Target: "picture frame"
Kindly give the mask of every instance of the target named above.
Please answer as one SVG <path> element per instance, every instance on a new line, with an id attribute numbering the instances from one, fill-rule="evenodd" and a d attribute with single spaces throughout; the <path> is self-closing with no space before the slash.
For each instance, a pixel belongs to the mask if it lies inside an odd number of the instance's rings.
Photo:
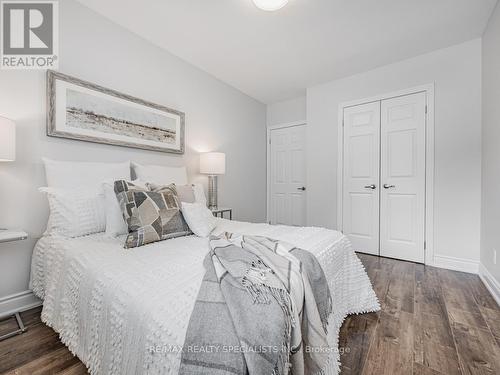
<path id="1" fill-rule="evenodd" d="M 185 150 L 185 113 L 168 107 L 150 102 L 55 71 L 47 70 L 47 136 L 150 150 L 170 153 L 183 154 Z"/>

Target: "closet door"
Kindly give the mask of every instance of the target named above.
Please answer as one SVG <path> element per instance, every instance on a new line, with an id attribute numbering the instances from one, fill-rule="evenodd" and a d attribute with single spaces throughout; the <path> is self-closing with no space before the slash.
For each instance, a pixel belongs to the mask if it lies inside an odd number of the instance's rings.
<path id="1" fill-rule="evenodd" d="M 352 242 L 354 250 L 379 255 L 379 170 L 380 150 L 379 146 L 380 132 L 380 102 L 374 102 L 344 109 L 344 134 L 343 205 L 343 231 Z"/>
<path id="2" fill-rule="evenodd" d="M 425 161 L 426 93 L 418 93 L 381 101 L 381 156 L 380 229 L 380 255 L 395 258 L 424 263 L 425 185 Z"/>

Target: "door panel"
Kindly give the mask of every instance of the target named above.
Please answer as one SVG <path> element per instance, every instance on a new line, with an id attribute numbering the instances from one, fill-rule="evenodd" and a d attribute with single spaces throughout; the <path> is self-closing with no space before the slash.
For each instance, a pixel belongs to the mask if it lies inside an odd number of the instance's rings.
<path id="1" fill-rule="evenodd" d="M 269 219 L 272 224 L 278 224 L 298 226 L 304 226 L 306 214 L 306 191 L 301 189 L 306 187 L 305 174 L 305 142 L 306 130 L 305 125 L 296 126 L 271 130 L 271 139 L 270 156 L 271 160 L 270 181 L 270 217 Z"/>
<path id="2" fill-rule="evenodd" d="M 373 168 L 371 160 L 374 152 L 373 147 L 375 142 L 379 141 L 374 139 L 373 134 L 363 134 L 363 135 L 350 136 L 349 145 L 350 149 L 355 151 L 350 153 L 350 175 L 354 178 L 369 178 L 372 176 Z"/>
<path id="3" fill-rule="evenodd" d="M 390 132 L 387 137 L 388 157 L 388 175 L 394 177 L 410 177 L 415 176 L 416 170 L 416 159 L 414 153 L 416 149 L 416 132 L 413 130 L 404 130 L 402 131 L 398 131 Z"/>
<path id="4" fill-rule="evenodd" d="M 380 255 L 424 263 L 425 179 L 425 134 L 426 118 L 425 114 L 426 98 L 425 92 L 381 101 L 381 125 L 380 182 L 382 186 L 380 193 Z"/>
<path id="5" fill-rule="evenodd" d="M 291 166 L 292 164 L 291 173 L 291 182 L 299 184 L 303 186 L 305 181 L 305 160 L 304 149 L 300 148 L 301 149 L 295 149 L 291 150 Z"/>
<path id="6" fill-rule="evenodd" d="M 290 195 L 291 205 L 290 204 L 291 210 L 291 221 L 288 225 L 297 226 L 305 226 L 305 200 L 304 193 L 300 192 L 298 193 L 293 193 Z"/>
<path id="7" fill-rule="evenodd" d="M 379 255 L 379 165 L 380 151 L 379 147 L 380 127 L 380 102 L 374 102 L 344 109 L 344 160 L 343 179 L 344 183 L 343 196 L 343 231 L 350 239 L 355 250 Z"/>
<path id="8" fill-rule="evenodd" d="M 286 195 L 282 193 L 275 193 L 274 196 L 274 210 L 273 208 L 274 217 L 273 224 L 286 224 L 287 220 L 287 214 Z"/>
<path id="9" fill-rule="evenodd" d="M 415 224 L 416 204 L 416 199 L 415 195 L 409 194 L 389 194 L 387 197 L 387 208 L 388 224 L 389 224 L 387 237 L 389 241 L 397 241 L 412 244 L 416 242 Z"/>
<path id="10" fill-rule="evenodd" d="M 370 240 L 374 232 L 373 221 L 371 215 L 366 215 L 367 212 L 372 212 L 374 209 L 374 201 L 371 193 L 350 193 L 351 214 L 350 228 L 350 235 L 353 236 L 365 238 Z"/>

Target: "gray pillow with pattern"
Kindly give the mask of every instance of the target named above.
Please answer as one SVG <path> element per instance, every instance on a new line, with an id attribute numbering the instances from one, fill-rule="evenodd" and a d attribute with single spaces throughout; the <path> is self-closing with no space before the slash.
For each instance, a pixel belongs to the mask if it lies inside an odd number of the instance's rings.
<path id="1" fill-rule="evenodd" d="M 124 206 L 125 208 L 124 217 L 129 215 L 128 224 L 129 234 L 125 242 L 125 248 L 129 248 L 138 247 L 150 243 L 173 238 L 192 234 L 180 210 L 180 202 L 176 194 L 169 190 L 161 192 L 144 191 L 140 191 L 132 189 L 126 192 L 127 202 Z M 120 190 L 120 184 L 117 189 Z"/>
<path id="2" fill-rule="evenodd" d="M 128 227 L 130 227 L 130 218 L 132 215 L 132 210 L 135 206 L 135 203 L 133 195 L 134 192 L 138 192 L 149 191 L 148 189 L 137 185 L 129 181 L 123 180 L 118 180 L 114 182 L 114 191 L 116 195 L 123 217 Z"/>

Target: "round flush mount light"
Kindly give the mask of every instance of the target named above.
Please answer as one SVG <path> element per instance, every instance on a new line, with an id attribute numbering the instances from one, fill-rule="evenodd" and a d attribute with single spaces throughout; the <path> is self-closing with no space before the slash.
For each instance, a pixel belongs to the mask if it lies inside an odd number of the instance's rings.
<path id="1" fill-rule="evenodd" d="M 283 7 L 287 4 L 289 0 L 252 0 L 257 7 L 262 10 L 267 11 L 275 11 Z"/>

